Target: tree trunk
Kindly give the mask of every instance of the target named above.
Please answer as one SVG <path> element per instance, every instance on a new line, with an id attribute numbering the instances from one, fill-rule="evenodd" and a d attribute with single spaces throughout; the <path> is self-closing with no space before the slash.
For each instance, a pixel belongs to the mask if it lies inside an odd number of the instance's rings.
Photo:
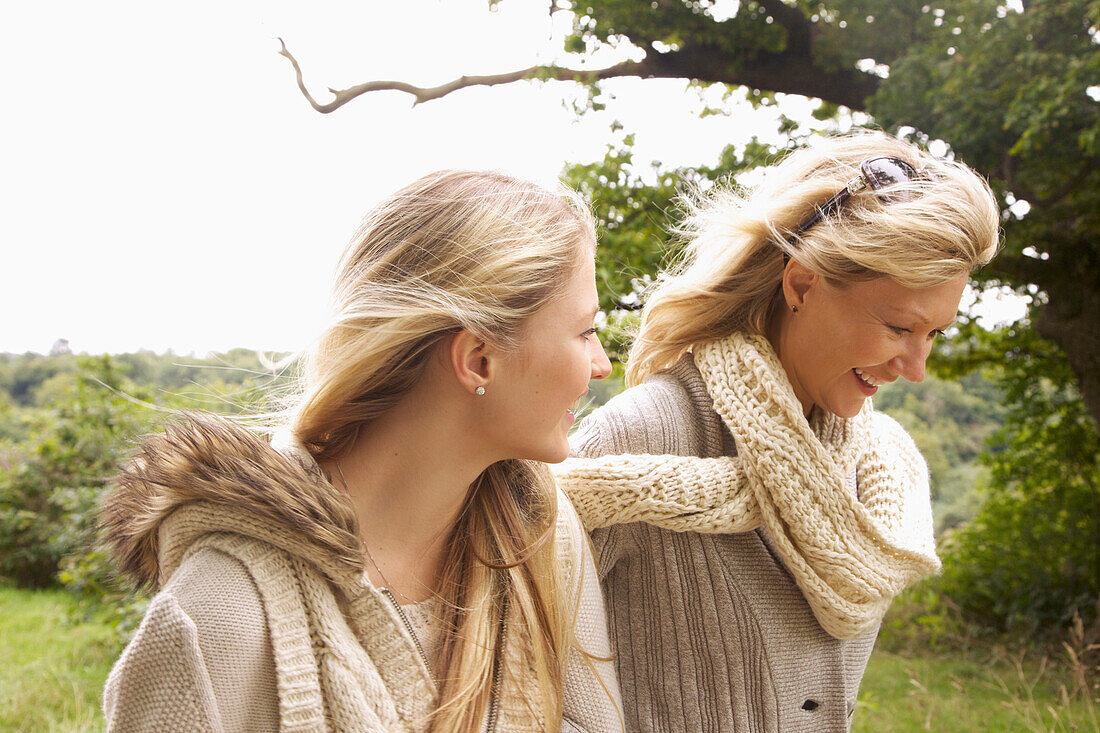
<path id="1" fill-rule="evenodd" d="M 1100 289 L 1094 284 L 1078 282 L 1063 282 L 1057 287 L 1050 287 L 1046 289 L 1050 301 L 1040 311 L 1036 324 L 1039 334 L 1059 344 L 1066 353 L 1070 365 L 1075 374 L 1087 408 L 1100 427 Z"/>

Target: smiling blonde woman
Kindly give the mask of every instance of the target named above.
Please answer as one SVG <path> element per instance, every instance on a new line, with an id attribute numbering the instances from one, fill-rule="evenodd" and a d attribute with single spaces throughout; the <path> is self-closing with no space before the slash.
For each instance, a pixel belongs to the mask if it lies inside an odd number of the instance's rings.
<path id="1" fill-rule="evenodd" d="M 555 195 L 527 182 L 494 173 L 446 171 L 424 177 L 386 199 L 370 213 L 343 255 L 335 281 L 332 319 L 303 363 L 301 389 L 278 440 L 270 445 L 226 418 L 193 414 L 146 441 L 120 477 L 106 507 L 106 527 L 122 567 L 158 592 L 107 682 L 104 707 L 110 731 L 621 731 L 622 723 L 600 592 L 589 544 L 571 504 L 556 489 L 544 462 L 565 459 L 576 406 L 591 379 L 605 377 L 611 367 L 595 334 L 594 225 L 574 195 Z"/>
<path id="2" fill-rule="evenodd" d="M 884 382 L 922 379 L 932 344 L 954 320 L 969 273 L 994 257 L 998 242 L 998 207 L 986 183 L 964 165 L 937 159 L 889 136 L 868 133 L 828 139 L 767 169 L 762 185 L 746 194 L 722 185 L 696 206 L 687 227 L 688 244 L 682 265 L 661 278 L 646 303 L 626 371 L 631 387 L 585 420 L 572 440 L 576 456 L 562 466 L 558 477 L 592 534 L 609 607 L 610 623 L 629 731 L 833 732 L 849 728 L 859 686 L 883 614 L 895 594 L 937 568 L 926 466 L 911 439 L 895 421 L 873 410 L 870 398 Z"/>

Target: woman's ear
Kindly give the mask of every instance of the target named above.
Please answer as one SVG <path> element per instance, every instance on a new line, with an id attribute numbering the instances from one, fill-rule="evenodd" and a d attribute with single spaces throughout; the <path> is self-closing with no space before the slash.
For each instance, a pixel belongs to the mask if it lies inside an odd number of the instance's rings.
<path id="1" fill-rule="evenodd" d="M 796 259 L 792 258 L 788 263 L 784 271 L 782 284 L 784 297 L 788 310 L 796 308 L 800 310 L 804 307 L 807 295 L 818 282 L 819 276 Z"/>
<path id="2" fill-rule="evenodd" d="M 478 394 L 477 389 L 482 387 L 482 395 L 491 378 L 494 367 L 495 350 L 485 342 L 463 328 L 453 335 L 446 350 L 449 365 L 461 387 L 472 394 Z"/>

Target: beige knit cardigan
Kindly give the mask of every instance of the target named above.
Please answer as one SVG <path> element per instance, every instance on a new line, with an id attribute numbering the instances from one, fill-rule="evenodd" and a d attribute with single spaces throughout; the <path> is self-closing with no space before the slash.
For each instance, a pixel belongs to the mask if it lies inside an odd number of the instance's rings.
<path id="1" fill-rule="evenodd" d="M 935 552 L 926 465 L 907 434 L 897 424 L 874 413 L 869 399 L 858 416 L 847 420 L 824 414 L 816 434 L 809 425 L 773 349 L 763 336 L 736 334 L 696 347 L 693 357 L 718 413 L 737 443 L 737 456 L 711 459 L 679 456 L 628 455 L 570 459 L 555 470 L 559 483 L 572 498 L 588 529 L 641 520 L 672 530 L 721 533 L 744 532 L 766 526 L 784 562 L 823 628 L 837 639 L 853 639 L 877 626 L 894 596 L 911 583 L 941 567 Z M 848 489 L 844 478 L 860 463 L 860 497 Z"/>
<path id="2" fill-rule="evenodd" d="M 140 580 L 162 586 L 135 636 L 111 672 L 103 698 L 108 730 L 421 731 L 438 698 L 433 680 L 392 602 L 369 583 L 355 537 L 354 516 L 346 497 L 321 478 L 315 464 L 278 453 L 239 426 L 215 416 L 192 416 L 147 442 L 122 477 L 106 508 L 106 524 L 121 564 Z M 569 502 L 560 496 L 556 539 L 563 572 L 577 607 L 576 637 L 589 652 L 608 656 L 603 606 L 588 545 Z M 613 670 L 608 662 L 587 664 L 574 649 L 566 668 L 563 730 L 621 731 L 620 703 Z M 498 731 L 541 729 L 524 697 L 531 684 L 526 659 L 529 640 L 513 632 L 506 639 Z"/>

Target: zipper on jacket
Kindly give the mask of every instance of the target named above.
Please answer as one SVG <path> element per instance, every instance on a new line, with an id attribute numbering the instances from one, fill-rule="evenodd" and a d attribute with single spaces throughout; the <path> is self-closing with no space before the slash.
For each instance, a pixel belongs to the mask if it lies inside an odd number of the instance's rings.
<path id="1" fill-rule="evenodd" d="M 494 667 L 492 687 L 490 694 L 490 706 L 488 712 L 486 724 L 486 733 L 493 733 L 496 729 L 499 710 L 499 697 L 503 671 L 503 659 L 505 643 L 507 607 L 507 600 L 503 603 L 499 629 L 499 642 L 494 657 Z"/>
<path id="2" fill-rule="evenodd" d="M 502 657 L 507 626 L 506 621 L 507 603 L 504 603 L 499 628 L 499 641 L 494 657 L 494 666 L 492 686 L 490 693 L 490 705 L 487 713 L 486 726 L 486 733 L 491 733 L 495 732 L 499 711 L 499 697 L 503 671 L 503 662 Z M 438 687 L 438 683 L 432 671 L 426 654 L 416 634 L 410 621 L 390 589 L 383 587 L 378 589 L 393 605 L 414 643 L 419 654 L 432 680 Z"/>
<path id="3" fill-rule="evenodd" d="M 389 599 L 397 612 L 414 643 L 419 654 L 422 659 L 432 681 L 438 685 L 432 670 L 427 656 L 416 634 L 410 621 L 393 594 L 388 588 L 382 587 L 379 591 Z"/>

